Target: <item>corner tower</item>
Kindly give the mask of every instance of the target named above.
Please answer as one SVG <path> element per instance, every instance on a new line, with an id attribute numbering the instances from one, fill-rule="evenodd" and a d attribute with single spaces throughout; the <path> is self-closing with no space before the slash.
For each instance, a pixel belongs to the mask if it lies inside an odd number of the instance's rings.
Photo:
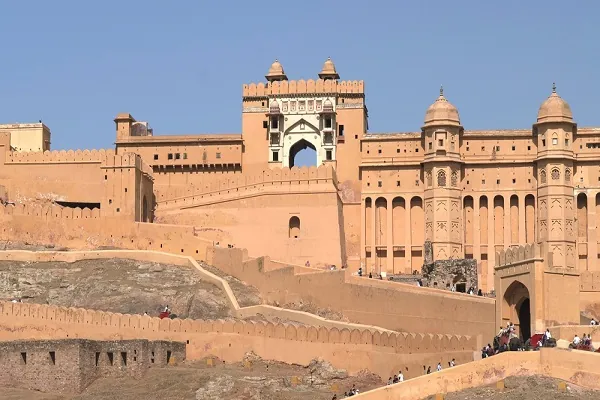
<path id="1" fill-rule="evenodd" d="M 461 195 L 460 184 L 462 173 L 462 163 L 459 150 L 463 130 L 457 108 L 450 103 L 445 97 L 441 87 L 439 96 L 435 102 L 427 109 L 424 124 L 422 128 L 422 138 L 425 151 L 423 164 L 425 181 L 424 199 L 425 211 L 425 237 L 427 241 L 431 241 L 433 246 L 433 260 L 456 258 L 462 258 L 464 251 L 462 247 L 463 227 L 461 223 Z"/>
<path id="2" fill-rule="evenodd" d="M 577 126 L 573 119 L 573 115 L 569 104 L 557 94 L 555 85 L 553 85 L 552 93 L 539 108 L 537 121 L 533 126 L 533 133 L 538 149 L 536 161 L 538 180 L 538 243 L 546 242 L 548 252 L 552 254 L 552 263 L 553 267 L 576 268 L 576 241 L 574 193 L 573 179 L 574 165 L 574 155 L 572 147 Z"/>

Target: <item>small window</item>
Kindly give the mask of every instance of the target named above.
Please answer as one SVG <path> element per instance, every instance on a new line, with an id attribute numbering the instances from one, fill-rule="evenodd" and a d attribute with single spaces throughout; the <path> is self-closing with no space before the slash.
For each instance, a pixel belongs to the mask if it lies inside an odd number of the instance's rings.
<path id="1" fill-rule="evenodd" d="M 569 139 L 565 139 L 565 146 L 569 146 Z"/>
<path id="2" fill-rule="evenodd" d="M 371 152 L 368 150 L 365 152 L 368 154 Z"/>
<path id="3" fill-rule="evenodd" d="M 96 352 L 95 355 L 95 366 L 99 366 L 100 352 Z"/>
<path id="4" fill-rule="evenodd" d="M 527 146 L 527 150 L 530 151 L 531 150 L 531 146 Z"/>
<path id="5" fill-rule="evenodd" d="M 542 146 L 545 147 L 546 145 L 546 143 L 545 139 L 542 139 Z"/>
<path id="6" fill-rule="evenodd" d="M 167 364 L 169 364 L 171 359 L 171 351 L 168 350 L 166 356 L 167 354 L 166 360 Z"/>
<path id="7" fill-rule="evenodd" d="M 187 159 L 187 153 L 183 153 L 183 159 Z"/>
<path id="8" fill-rule="evenodd" d="M 417 149 L 416 147 L 415 152 L 418 153 L 419 151 L 418 147 Z"/>
<path id="9" fill-rule="evenodd" d="M 278 118 L 274 117 L 271 120 L 271 128 L 273 129 L 277 129 L 278 127 Z"/>
<path id="10" fill-rule="evenodd" d="M 500 180 L 498 178 L 497 182 L 498 186 L 500 184 Z"/>
<path id="11" fill-rule="evenodd" d="M 511 151 L 513 151 L 517 150 L 516 149 L 515 145 L 514 147 L 513 145 L 511 149 L 513 150 Z"/>
<path id="12" fill-rule="evenodd" d="M 330 118 L 326 118 L 324 122 L 325 129 L 326 128 L 331 128 L 332 126 L 332 119 Z"/>
<path id="13" fill-rule="evenodd" d="M 469 185 L 469 181 L 467 179 L 466 184 Z"/>
<path id="14" fill-rule="evenodd" d="M 397 149 L 397 153 L 400 153 L 400 149 Z"/>
<path id="15" fill-rule="evenodd" d="M 432 142 L 429 142 L 428 146 L 429 150 L 432 150 Z"/>
<path id="16" fill-rule="evenodd" d="M 513 184 L 516 184 L 516 179 L 513 178 L 512 181 Z"/>
<path id="17" fill-rule="evenodd" d="M 118 208 L 117 207 L 116 212 L 120 212 L 120 208 Z"/>
<path id="18" fill-rule="evenodd" d="M 415 186 L 419 186 L 420 182 L 419 180 L 415 180 Z"/>
<path id="19" fill-rule="evenodd" d="M 443 139 L 439 139 L 438 142 L 438 146 L 442 147 L 443 145 Z"/>
<path id="20" fill-rule="evenodd" d="M 552 138 L 552 145 L 557 145 L 558 143 L 558 138 Z"/>
<path id="21" fill-rule="evenodd" d="M 55 365 L 56 364 L 56 360 L 55 353 L 54 351 L 50 351 L 49 354 L 49 361 L 51 365 Z"/>
<path id="22" fill-rule="evenodd" d="M 486 181 L 484 180 L 486 179 L 482 180 L 482 184 L 485 184 Z"/>
<path id="23" fill-rule="evenodd" d="M 467 145 L 466 150 L 467 151 L 469 151 L 469 147 Z"/>
<path id="24" fill-rule="evenodd" d="M 268 128 L 268 121 L 263 121 L 263 128 L 266 129 Z"/>
<path id="25" fill-rule="evenodd" d="M 378 187 L 382 187 L 382 181 L 378 181 Z"/>
<path id="26" fill-rule="evenodd" d="M 123 366 L 127 366 L 127 352 L 121 352 L 121 365 Z"/>
<path id="27" fill-rule="evenodd" d="M 401 182 L 399 181 L 397 181 L 396 184 L 397 187 L 400 187 L 401 186 Z"/>
<path id="28" fill-rule="evenodd" d="M 174 154 L 170 153 L 168 155 L 168 160 L 172 160 L 173 159 L 173 155 Z"/>
<path id="29" fill-rule="evenodd" d="M 128 191 L 128 189 L 126 188 L 124 188 L 125 193 L 129 192 Z"/>
<path id="30" fill-rule="evenodd" d="M 495 150 L 498 152 L 500 151 L 500 146 L 496 146 Z"/>
<path id="31" fill-rule="evenodd" d="M 485 151 L 485 146 L 482 146 L 481 149 L 482 152 Z"/>
<path id="32" fill-rule="evenodd" d="M 367 183 L 367 187 L 370 187 L 370 183 L 368 181 Z"/>
<path id="33" fill-rule="evenodd" d="M 106 176 L 105 174 L 104 179 L 107 180 L 107 175 Z"/>
<path id="34" fill-rule="evenodd" d="M 339 129 L 338 127 L 339 132 L 338 135 L 340 136 L 344 136 L 344 125 L 339 125 Z"/>
<path id="35" fill-rule="evenodd" d="M 107 356 L 108 356 L 109 363 L 111 366 L 114 365 L 113 353 L 111 352 L 107 352 Z"/>
<path id="36" fill-rule="evenodd" d="M 24 352 L 19 353 L 21 354 L 21 364 L 25 365 L 26 363 L 27 365 L 27 354 L 28 353 Z"/>
<path id="37" fill-rule="evenodd" d="M 528 179 L 528 183 L 531 183 L 531 179 Z"/>
<path id="38" fill-rule="evenodd" d="M 175 159 L 177 160 L 181 158 L 181 157 L 180 153 L 175 153 Z"/>
<path id="39" fill-rule="evenodd" d="M 273 151 L 272 154 L 272 159 L 274 162 L 278 162 L 279 161 L 278 156 L 279 152 L 277 151 Z"/>
<path id="40" fill-rule="evenodd" d="M 358 139 L 358 135 L 355 135 L 355 139 Z"/>
<path id="41" fill-rule="evenodd" d="M 159 158 L 158 154 L 154 154 L 153 158 L 154 160 L 158 160 L 158 156 Z"/>
<path id="42" fill-rule="evenodd" d="M 332 159 L 332 150 L 326 150 L 326 159 L 327 161 L 331 161 Z"/>
<path id="43" fill-rule="evenodd" d="M 221 158 L 221 153 L 219 152 L 216 153 L 216 158 L 219 159 Z"/>

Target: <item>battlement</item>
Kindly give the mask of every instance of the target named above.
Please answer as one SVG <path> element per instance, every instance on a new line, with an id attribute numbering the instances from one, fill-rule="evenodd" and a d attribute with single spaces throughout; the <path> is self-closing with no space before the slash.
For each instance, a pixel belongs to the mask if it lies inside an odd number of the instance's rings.
<path id="1" fill-rule="evenodd" d="M 115 152 L 111 149 L 89 150 L 76 150 L 68 150 L 36 152 L 7 152 L 5 164 L 16 164 L 20 163 L 24 164 L 31 163 L 72 163 L 101 162 L 112 156 L 115 156 Z"/>
<path id="2" fill-rule="evenodd" d="M 326 183 L 331 184 L 337 191 L 337 179 L 334 168 L 329 165 L 322 165 L 320 166 L 283 168 L 270 170 L 265 170 L 258 174 L 254 175 L 234 175 L 230 178 L 208 182 L 201 188 L 193 187 L 188 189 L 188 193 L 182 196 L 172 197 L 167 193 L 168 198 L 156 202 L 159 207 L 174 206 L 179 207 L 188 206 L 200 202 L 213 200 L 223 195 L 234 194 L 238 195 L 255 189 L 282 186 L 288 186 L 291 188 L 308 188 L 312 185 L 317 185 Z"/>
<path id="3" fill-rule="evenodd" d="M 44 219 L 96 219 L 100 218 L 100 209 L 78 208 L 63 207 L 57 204 L 44 204 L 44 205 L 33 203 L 35 204 L 0 204 L 0 215 L 31 216 L 36 217 L 40 217 Z"/>
<path id="4" fill-rule="evenodd" d="M 152 336 L 161 339 L 170 338 L 169 333 L 204 333 L 235 334 L 245 336 L 254 336 L 305 342 L 368 345 L 387 348 L 398 353 L 426 353 L 452 351 L 470 351 L 476 348 L 476 338 L 471 336 L 405 333 L 372 331 L 368 329 L 344 329 L 310 326 L 293 323 L 278 323 L 237 320 L 222 320 L 162 319 L 155 317 L 115 313 L 77 308 L 25 303 L 0 302 L 0 317 L 6 320 L 35 320 L 48 324 L 59 324 L 79 326 L 85 325 L 94 327 L 94 331 L 101 333 L 104 327 L 110 330 L 136 332 L 138 337 Z"/>
<path id="5" fill-rule="evenodd" d="M 365 91 L 364 86 L 364 81 L 345 81 L 325 80 L 321 79 L 315 80 L 310 79 L 308 80 L 298 80 L 264 83 L 252 83 L 243 85 L 243 98 L 278 96 L 282 96 L 294 94 L 351 94 L 364 96 Z"/>
<path id="6" fill-rule="evenodd" d="M 521 262 L 530 261 L 534 259 L 541 259 L 542 250 L 541 245 L 537 244 L 533 244 L 531 245 L 527 244 L 527 245 L 506 249 L 496 253 L 496 267 L 509 265 Z"/>

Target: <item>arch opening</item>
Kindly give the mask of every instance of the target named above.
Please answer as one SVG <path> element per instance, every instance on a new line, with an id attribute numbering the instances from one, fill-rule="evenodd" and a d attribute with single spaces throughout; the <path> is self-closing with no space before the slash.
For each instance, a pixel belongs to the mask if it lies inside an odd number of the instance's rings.
<path id="1" fill-rule="evenodd" d="M 289 167 L 291 168 L 295 166 L 299 167 L 308 166 L 317 166 L 317 152 L 315 146 L 311 143 L 304 139 L 303 138 L 290 147 L 289 161 Z"/>
<path id="2" fill-rule="evenodd" d="M 525 285 L 519 281 L 515 281 L 507 289 L 503 298 L 503 308 L 502 312 L 503 326 L 510 322 L 514 323 L 518 336 L 524 341 L 528 340 L 531 336 L 531 308 L 529 291 Z"/>
<path id="3" fill-rule="evenodd" d="M 148 202 L 146 197 L 144 194 L 142 202 L 142 222 L 151 222 L 149 221 L 148 208 Z"/>
<path id="4" fill-rule="evenodd" d="M 300 237 L 300 221 L 299 217 L 295 216 L 292 216 L 289 221 L 289 238 L 293 238 L 296 239 Z"/>

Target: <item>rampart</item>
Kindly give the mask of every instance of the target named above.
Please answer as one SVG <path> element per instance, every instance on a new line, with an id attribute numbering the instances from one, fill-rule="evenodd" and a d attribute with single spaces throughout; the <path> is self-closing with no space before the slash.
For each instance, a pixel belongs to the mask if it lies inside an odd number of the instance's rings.
<path id="1" fill-rule="evenodd" d="M 446 369 L 399 383 L 377 389 L 357 395 L 356 400 L 420 400 L 438 394 L 443 394 L 492 384 L 510 376 L 521 376 L 542 375 L 566 381 L 590 389 L 600 389 L 600 354 L 581 351 L 570 351 L 548 348 L 544 348 L 539 351 L 531 352 L 507 352 L 478 361 Z"/>
<path id="2" fill-rule="evenodd" d="M 364 95 L 364 81 L 340 81 L 319 79 L 315 80 L 310 79 L 308 80 L 298 80 L 264 83 L 263 82 L 246 84 L 243 85 L 243 97 L 263 97 L 276 95 L 297 94 L 357 94 Z"/>
<path id="3" fill-rule="evenodd" d="M 445 361 L 455 358 L 460 362 L 472 361 L 477 340 L 473 337 L 425 334 L 393 333 L 354 329 L 320 328 L 298 324 L 257 322 L 240 320 L 173 320 L 89 310 L 24 303 L 0 302 L 0 340 L 83 338 L 94 340 L 116 340 L 137 339 L 183 341 L 188 344 L 186 357 L 191 360 L 204 358 L 210 355 L 218 357 L 227 362 L 240 362 L 246 352 L 253 351 L 263 358 L 289 363 L 306 364 L 312 359 L 321 357 L 328 360 L 337 367 L 347 369 L 352 374 L 367 369 L 384 376 L 405 365 L 411 368 L 410 376 L 417 376 L 424 362 L 437 363 L 441 358 Z"/>
<path id="4" fill-rule="evenodd" d="M 258 288 L 266 301 L 275 304 L 283 304 L 299 302 L 310 303 L 322 308 L 328 308 L 341 313 L 353 322 L 379 326 L 396 331 L 417 331 L 441 334 L 452 332 L 457 334 L 479 336 L 491 339 L 495 333 L 495 301 L 491 299 L 395 282 L 349 276 L 346 271 L 342 270 L 319 273 L 296 273 L 298 266 L 281 267 L 280 263 L 273 267 L 269 258 L 248 259 L 242 249 L 208 247 L 206 261 L 227 273 Z"/>
<path id="5" fill-rule="evenodd" d="M 317 167 L 285 168 L 262 171 L 258 174 L 249 176 L 244 174 L 236 175 L 219 180 L 208 181 L 201 188 L 195 187 L 187 190 L 195 192 L 172 197 L 177 191 L 168 191 L 164 200 L 157 201 L 158 210 L 183 208 L 209 204 L 230 199 L 257 192 L 264 194 L 270 191 L 291 194 L 305 192 L 323 191 L 329 187 L 337 192 L 337 179 L 333 167 L 326 165 Z"/>
<path id="6" fill-rule="evenodd" d="M 503 266 L 513 264 L 518 264 L 524 262 L 529 262 L 533 259 L 540 258 L 543 251 L 542 246 L 536 244 L 532 245 L 527 244 L 523 246 L 518 246 L 514 248 L 509 248 L 496 253 L 496 266 Z"/>
<path id="7" fill-rule="evenodd" d="M 81 150 L 63 150 L 55 151 L 33 152 L 7 152 L 5 160 L 5 164 L 14 164 L 43 163 L 83 163 L 87 162 L 94 163 L 94 162 L 99 163 L 103 162 L 109 157 L 115 157 L 115 151 L 111 149 L 103 149 Z"/>

